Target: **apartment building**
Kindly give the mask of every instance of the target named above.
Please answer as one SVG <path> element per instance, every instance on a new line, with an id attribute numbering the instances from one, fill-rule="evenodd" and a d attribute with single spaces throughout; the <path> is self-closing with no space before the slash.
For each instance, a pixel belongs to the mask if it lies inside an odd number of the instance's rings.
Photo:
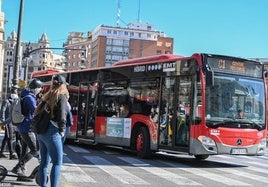
<path id="1" fill-rule="evenodd" d="M 154 30 L 153 25 L 146 23 L 130 23 L 127 27 L 123 27 L 115 26 L 117 27 L 101 25 L 94 29 L 92 33 L 88 32 L 87 36 L 83 37 L 83 33 L 79 32 L 71 32 L 68 37 L 67 41 L 64 45 L 65 48 L 85 49 L 84 51 L 80 50 L 66 50 L 67 52 L 68 70 L 73 70 L 78 69 L 96 67 L 111 66 L 117 61 L 153 55 L 160 54 L 173 54 L 173 38 L 168 37 L 162 32 Z M 85 54 L 86 58 L 80 59 Z"/>

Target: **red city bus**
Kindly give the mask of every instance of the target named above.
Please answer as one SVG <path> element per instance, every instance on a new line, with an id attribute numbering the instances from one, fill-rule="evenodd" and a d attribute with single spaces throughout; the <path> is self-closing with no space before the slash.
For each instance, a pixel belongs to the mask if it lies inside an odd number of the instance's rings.
<path id="1" fill-rule="evenodd" d="M 159 55 L 121 61 L 110 67 L 93 68 L 61 73 L 69 83 L 70 101 L 75 122 L 68 137 L 78 142 L 90 144 L 102 144 L 122 147 L 134 150 L 141 157 L 148 157 L 153 152 L 186 153 L 200 159 L 205 159 L 210 155 L 222 154 L 241 155 L 261 155 L 265 153 L 267 129 L 266 90 L 264 67 L 260 62 L 228 56 L 208 54 L 194 54 L 188 57 L 172 55 Z M 49 86 L 53 73 L 51 74 L 33 73 L 33 77 L 38 78 Z"/>

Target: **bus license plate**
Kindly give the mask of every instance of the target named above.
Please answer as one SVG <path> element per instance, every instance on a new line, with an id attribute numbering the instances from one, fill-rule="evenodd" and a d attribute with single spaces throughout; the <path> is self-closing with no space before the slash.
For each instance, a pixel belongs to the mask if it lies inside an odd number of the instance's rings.
<path id="1" fill-rule="evenodd" d="M 237 155 L 238 154 L 247 154 L 247 150 L 245 149 L 232 149 L 231 152 L 231 154 Z"/>

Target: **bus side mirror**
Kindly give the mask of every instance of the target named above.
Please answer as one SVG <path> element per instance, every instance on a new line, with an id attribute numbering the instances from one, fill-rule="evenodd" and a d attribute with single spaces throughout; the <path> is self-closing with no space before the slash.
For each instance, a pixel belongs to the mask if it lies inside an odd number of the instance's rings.
<path id="1" fill-rule="evenodd" d="M 264 77 L 268 77 L 268 73 L 267 69 L 264 69 Z"/>
<path id="2" fill-rule="evenodd" d="M 202 68 L 202 70 L 205 75 L 206 85 L 210 86 L 214 86 L 214 73 L 210 68 L 208 65 L 204 65 Z"/>
<path id="3" fill-rule="evenodd" d="M 210 71 L 207 71 L 205 75 L 206 77 L 206 85 L 210 86 L 214 86 L 214 72 Z"/>

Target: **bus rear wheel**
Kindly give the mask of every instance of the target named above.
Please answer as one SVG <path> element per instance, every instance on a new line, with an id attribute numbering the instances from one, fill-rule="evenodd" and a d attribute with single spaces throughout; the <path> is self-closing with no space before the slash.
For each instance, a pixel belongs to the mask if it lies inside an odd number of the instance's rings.
<path id="1" fill-rule="evenodd" d="M 200 160 L 204 160 L 208 158 L 210 156 L 208 155 L 194 155 L 196 159 Z"/>
<path id="2" fill-rule="evenodd" d="M 138 157 L 142 158 L 146 158 L 150 156 L 151 153 L 150 148 L 150 138 L 148 130 L 146 127 L 141 127 L 138 132 L 136 136 L 136 149 Z"/>

